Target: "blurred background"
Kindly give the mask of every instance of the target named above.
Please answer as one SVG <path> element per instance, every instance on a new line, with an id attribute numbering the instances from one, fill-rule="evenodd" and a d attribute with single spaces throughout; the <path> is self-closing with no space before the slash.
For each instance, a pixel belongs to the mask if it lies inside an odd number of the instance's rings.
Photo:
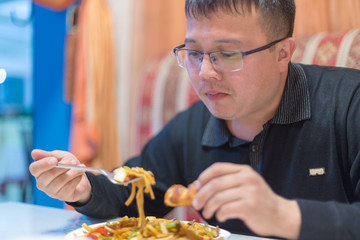
<path id="1" fill-rule="evenodd" d="M 31 149 L 38 148 L 49 150 L 65 150 L 73 152 L 80 160 L 90 166 L 101 167 L 109 170 L 122 164 L 125 160 L 139 152 L 146 140 L 158 131 L 159 126 L 153 126 L 152 130 L 142 129 L 137 116 L 140 95 L 148 89 L 144 87 L 144 72 L 151 83 L 153 60 L 169 55 L 175 46 L 182 44 L 185 34 L 184 0 L 0 0 L 0 69 L 6 70 L 6 79 L 0 82 L 0 202 L 5 201 L 29 202 L 45 206 L 65 207 L 62 202 L 49 198 L 37 189 L 27 169 L 32 160 L 30 155 Z M 323 32 L 341 32 L 360 28 L 360 0 L 296 0 L 297 12 L 295 31 L 295 37 L 304 37 Z M 139 140 L 139 132 L 146 133 L 145 139 Z"/>

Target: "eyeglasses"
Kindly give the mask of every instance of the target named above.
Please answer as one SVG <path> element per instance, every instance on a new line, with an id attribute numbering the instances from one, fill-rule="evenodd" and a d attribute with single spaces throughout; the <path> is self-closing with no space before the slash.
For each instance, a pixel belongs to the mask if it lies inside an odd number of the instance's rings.
<path id="1" fill-rule="evenodd" d="M 246 51 L 216 51 L 205 53 L 197 50 L 185 49 L 185 44 L 179 46 L 173 49 L 175 55 L 179 66 L 188 70 L 196 70 L 200 69 L 204 56 L 204 55 L 208 55 L 213 67 L 216 71 L 223 72 L 233 72 L 241 70 L 243 67 L 243 57 L 258 52 L 262 51 L 269 48 L 279 42 L 287 38 L 285 37 L 258 48 L 252 50 Z"/>

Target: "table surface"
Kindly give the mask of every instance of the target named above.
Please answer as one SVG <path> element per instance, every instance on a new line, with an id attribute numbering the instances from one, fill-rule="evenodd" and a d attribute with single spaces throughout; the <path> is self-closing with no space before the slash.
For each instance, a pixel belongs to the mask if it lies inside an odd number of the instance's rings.
<path id="1" fill-rule="evenodd" d="M 3 240 L 56 240 L 63 240 L 68 233 L 81 227 L 81 223 L 93 224 L 106 221 L 106 220 L 93 219 L 77 212 L 65 209 L 54 208 L 15 202 L 5 202 L 0 204 L 0 239 Z M 232 234 L 229 240 L 261 240 L 266 238 L 251 237 L 242 235 Z"/>

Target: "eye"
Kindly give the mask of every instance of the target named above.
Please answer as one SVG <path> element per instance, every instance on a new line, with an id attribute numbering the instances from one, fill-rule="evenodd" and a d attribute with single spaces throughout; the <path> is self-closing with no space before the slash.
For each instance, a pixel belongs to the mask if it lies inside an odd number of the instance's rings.
<path id="1" fill-rule="evenodd" d="M 202 54 L 200 52 L 192 50 L 188 50 L 188 54 L 189 58 L 193 59 L 197 59 L 201 58 Z"/>
<path id="2" fill-rule="evenodd" d="M 221 53 L 220 51 L 220 57 L 225 60 L 233 60 L 241 58 L 241 54 L 237 52 L 226 51 L 222 51 Z"/>

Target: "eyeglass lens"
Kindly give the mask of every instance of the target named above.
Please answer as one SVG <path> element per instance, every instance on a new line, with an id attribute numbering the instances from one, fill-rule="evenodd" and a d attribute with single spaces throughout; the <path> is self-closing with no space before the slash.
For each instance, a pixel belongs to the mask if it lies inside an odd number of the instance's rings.
<path id="1" fill-rule="evenodd" d="M 243 58 L 241 52 L 227 51 L 220 51 L 208 53 L 203 53 L 198 51 L 185 49 L 179 49 L 177 52 L 177 56 L 179 65 L 189 70 L 198 70 L 201 66 L 204 56 L 205 55 L 209 55 L 209 58 L 215 70 L 223 72 L 228 72 L 237 71 L 242 68 Z"/>

